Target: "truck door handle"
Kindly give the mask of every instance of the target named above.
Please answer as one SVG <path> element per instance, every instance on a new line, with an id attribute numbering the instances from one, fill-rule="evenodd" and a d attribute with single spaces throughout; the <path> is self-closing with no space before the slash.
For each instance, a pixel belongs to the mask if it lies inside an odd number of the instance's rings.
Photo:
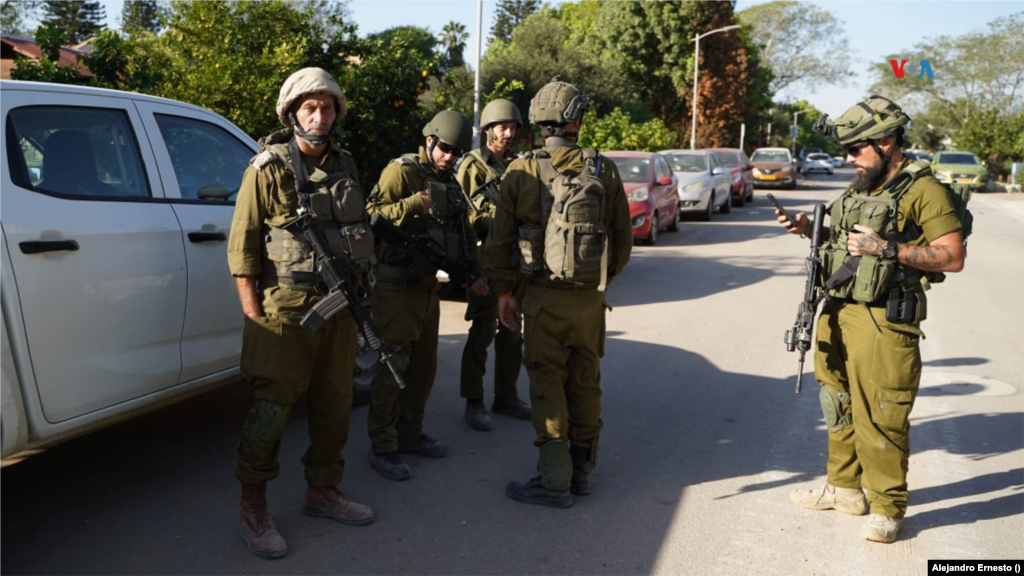
<path id="1" fill-rule="evenodd" d="M 223 232 L 189 232 L 188 235 L 189 241 L 193 243 L 200 243 L 212 241 L 225 241 L 227 238 Z"/>
<path id="2" fill-rule="evenodd" d="M 79 250 L 79 244 L 74 240 L 60 240 L 58 241 L 27 241 L 19 243 L 20 250 L 25 254 L 35 254 L 56 251 L 75 251 Z"/>

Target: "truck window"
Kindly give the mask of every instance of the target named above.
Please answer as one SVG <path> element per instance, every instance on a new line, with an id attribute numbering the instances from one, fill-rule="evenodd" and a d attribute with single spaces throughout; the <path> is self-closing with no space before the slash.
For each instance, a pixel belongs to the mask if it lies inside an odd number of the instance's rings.
<path id="1" fill-rule="evenodd" d="M 154 114 L 173 166 L 182 199 L 219 202 L 233 202 L 243 174 L 254 152 L 224 129 L 216 125 L 194 119 L 163 114 Z"/>
<path id="2" fill-rule="evenodd" d="M 28 106 L 11 110 L 8 116 L 8 135 L 17 145 L 8 146 L 8 161 L 13 182 L 20 187 L 46 194 L 79 199 L 151 198 L 151 193 L 139 153 L 137 140 L 125 112 L 121 110 L 63 106 Z"/>

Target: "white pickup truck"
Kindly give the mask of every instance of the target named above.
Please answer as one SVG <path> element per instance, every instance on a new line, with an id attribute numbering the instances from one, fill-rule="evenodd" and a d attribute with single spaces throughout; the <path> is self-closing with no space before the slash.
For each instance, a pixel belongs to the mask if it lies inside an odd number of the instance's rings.
<path id="1" fill-rule="evenodd" d="M 5 458 L 75 436 L 194 395 L 237 375 L 243 318 L 226 259 L 226 246 L 237 187 L 257 144 L 240 129 L 216 113 L 179 102 L 123 92 L 53 84 L 0 81 L 3 134 L 0 186 L 2 192 L 0 294 L 3 328 L 0 362 L 2 454 Z"/>

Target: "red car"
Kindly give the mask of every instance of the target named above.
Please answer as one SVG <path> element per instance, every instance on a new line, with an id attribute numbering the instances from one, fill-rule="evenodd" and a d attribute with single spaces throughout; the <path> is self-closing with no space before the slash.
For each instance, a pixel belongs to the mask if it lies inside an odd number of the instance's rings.
<path id="1" fill-rule="evenodd" d="M 642 241 L 649 245 L 655 245 L 660 230 L 679 231 L 679 207 L 678 182 L 667 161 L 661 154 L 649 152 L 617 151 L 602 154 L 614 162 L 620 174 L 629 203 L 634 239 Z"/>
<path id="2" fill-rule="evenodd" d="M 754 185 L 753 166 L 745 153 L 741 149 L 727 148 L 711 148 L 710 151 L 718 155 L 721 161 L 730 171 L 732 180 L 731 189 L 731 201 L 733 206 L 741 207 L 748 201 L 753 201 Z"/>

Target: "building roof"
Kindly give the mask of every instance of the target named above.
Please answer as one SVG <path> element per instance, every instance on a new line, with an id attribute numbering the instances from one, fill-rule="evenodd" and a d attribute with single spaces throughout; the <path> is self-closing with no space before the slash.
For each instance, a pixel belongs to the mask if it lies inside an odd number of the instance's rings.
<path id="1" fill-rule="evenodd" d="M 0 56 L 5 60 L 13 60 L 16 54 L 35 60 L 41 59 L 42 52 L 39 46 L 32 40 L 0 33 Z M 78 61 L 78 56 L 87 54 L 88 52 L 69 47 L 60 47 L 58 66 L 72 66 L 76 68 L 80 77 L 89 78 L 93 76 L 92 72 L 83 64 Z M 5 61 L 3 78 L 9 78 L 9 69 L 15 66 L 9 66 Z"/>

